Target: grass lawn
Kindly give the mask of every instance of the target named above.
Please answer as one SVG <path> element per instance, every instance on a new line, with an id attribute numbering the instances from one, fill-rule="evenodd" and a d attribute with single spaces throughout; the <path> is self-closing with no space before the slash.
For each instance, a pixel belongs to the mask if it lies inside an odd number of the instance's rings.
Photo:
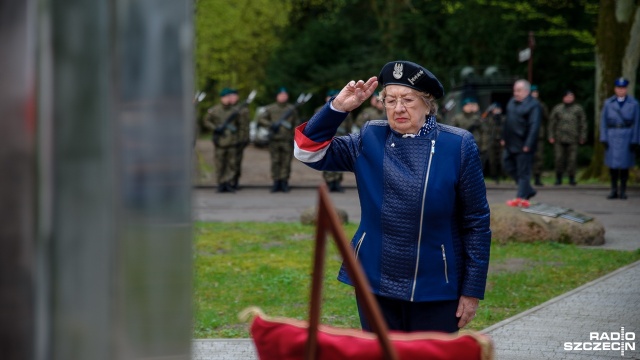
<path id="1" fill-rule="evenodd" d="M 195 224 L 194 265 L 194 338 L 249 338 L 248 323 L 238 321 L 238 313 L 250 306 L 259 306 L 267 315 L 308 319 L 308 302 L 313 245 L 314 227 L 293 223 L 245 223 L 199 223 Z M 469 329 L 480 330 L 537 305 L 632 262 L 640 260 L 640 251 L 631 252 L 585 248 L 555 243 L 523 244 L 492 245 L 490 267 L 486 294 Z M 352 288 L 337 281 L 336 276 L 342 260 L 331 242 L 328 251 L 323 292 L 322 323 L 340 327 L 359 328 L 359 322 Z M 351 223 L 345 227 L 346 237 L 351 238 L 357 226 Z"/>

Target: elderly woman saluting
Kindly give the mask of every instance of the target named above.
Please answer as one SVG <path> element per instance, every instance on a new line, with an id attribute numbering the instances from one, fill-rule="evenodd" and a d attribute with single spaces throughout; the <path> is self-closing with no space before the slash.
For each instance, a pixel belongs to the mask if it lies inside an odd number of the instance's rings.
<path id="1" fill-rule="evenodd" d="M 390 330 L 456 332 L 472 320 L 485 289 L 491 241 L 490 214 L 478 150 L 472 135 L 465 130 L 436 123 L 437 99 L 443 96 L 443 88 L 435 76 L 424 67 L 408 61 L 393 61 L 383 67 L 378 78 L 372 77 L 366 81 L 351 81 L 311 119 L 297 128 L 295 136 L 295 156 L 314 169 L 332 171 L 350 171 L 355 173 L 362 212 L 361 222 L 351 244 L 356 258 L 360 261 Z M 379 95 L 385 106 L 388 120 L 370 120 L 358 134 L 335 137 L 336 131 L 349 112 L 361 105 L 376 89 L 379 82 L 384 87 Z M 343 265 L 338 276 L 339 281 L 352 285 Z M 362 329 L 370 330 L 359 305 Z"/>

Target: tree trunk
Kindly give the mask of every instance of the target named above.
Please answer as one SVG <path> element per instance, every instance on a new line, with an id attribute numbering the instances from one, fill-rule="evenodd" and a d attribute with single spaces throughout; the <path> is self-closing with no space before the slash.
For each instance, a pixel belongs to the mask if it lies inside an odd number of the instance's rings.
<path id="1" fill-rule="evenodd" d="M 627 59 L 637 53 L 639 45 L 634 43 L 640 41 L 640 36 L 631 36 L 631 31 L 639 26 L 635 20 L 638 16 L 632 16 L 634 12 L 638 13 L 638 6 L 633 6 L 633 0 L 601 0 L 600 5 L 598 23 L 596 34 L 596 47 L 595 51 L 596 61 L 596 77 L 594 127 L 594 153 L 590 165 L 582 175 L 582 179 L 595 178 L 605 181 L 608 177 L 608 170 L 604 164 L 604 148 L 599 141 L 600 131 L 600 114 L 602 105 L 607 98 L 613 95 L 615 79 L 623 75 L 623 64 Z M 638 65 L 637 59 L 634 65 L 632 60 L 628 66 L 633 66 L 632 72 L 635 73 Z M 629 42 L 632 38 L 637 40 Z"/>
<path id="2" fill-rule="evenodd" d="M 637 70 L 640 58 L 640 5 L 635 8 L 635 16 L 633 17 L 632 22 L 629 41 L 626 48 L 622 64 L 622 75 L 629 80 L 628 93 L 629 95 L 634 96 L 635 91 L 636 77 Z"/>

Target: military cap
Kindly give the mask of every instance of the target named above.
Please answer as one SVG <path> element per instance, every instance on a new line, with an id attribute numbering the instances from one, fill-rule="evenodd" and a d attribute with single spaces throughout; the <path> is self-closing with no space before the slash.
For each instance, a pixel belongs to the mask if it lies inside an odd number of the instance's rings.
<path id="1" fill-rule="evenodd" d="M 236 89 L 231 88 L 227 87 L 226 87 L 222 89 L 220 93 L 220 97 L 222 97 L 231 94 L 236 94 L 238 93 Z"/>
<path id="2" fill-rule="evenodd" d="M 432 95 L 437 99 L 441 98 L 444 94 L 443 86 L 435 76 L 428 70 L 422 66 L 408 61 L 399 60 L 387 63 L 382 69 L 378 77 L 378 81 L 384 88 L 388 85 L 400 85 L 409 87 L 419 91 L 428 93 Z"/>
<path id="3" fill-rule="evenodd" d="M 623 77 L 622 77 L 615 79 L 615 87 L 627 87 L 629 83 L 629 81 Z"/>
<path id="4" fill-rule="evenodd" d="M 533 83 L 530 87 L 530 91 L 538 91 L 538 87 L 537 85 L 533 85 Z"/>
<path id="5" fill-rule="evenodd" d="M 327 91 L 326 95 L 327 97 L 331 97 L 337 95 L 339 92 L 339 90 L 331 89 Z"/>
<path id="6" fill-rule="evenodd" d="M 470 103 L 477 103 L 477 100 L 475 98 L 469 97 L 465 97 L 462 101 L 461 103 L 462 105 L 463 106 Z"/>
<path id="7" fill-rule="evenodd" d="M 287 87 L 279 87 L 278 92 L 277 90 L 277 94 L 281 93 L 285 92 L 283 93 L 288 93 L 287 89 L 285 88 Z"/>

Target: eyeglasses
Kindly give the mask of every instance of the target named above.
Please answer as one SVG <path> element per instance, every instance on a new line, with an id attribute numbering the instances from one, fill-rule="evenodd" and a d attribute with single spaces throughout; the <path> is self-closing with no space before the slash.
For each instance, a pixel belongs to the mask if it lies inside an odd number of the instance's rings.
<path id="1" fill-rule="evenodd" d="M 395 109 L 398 103 L 398 102 L 403 106 L 408 109 L 414 107 L 418 104 L 420 99 L 416 97 L 408 96 L 407 97 L 393 98 L 383 98 L 383 103 L 386 108 L 391 109 Z"/>

